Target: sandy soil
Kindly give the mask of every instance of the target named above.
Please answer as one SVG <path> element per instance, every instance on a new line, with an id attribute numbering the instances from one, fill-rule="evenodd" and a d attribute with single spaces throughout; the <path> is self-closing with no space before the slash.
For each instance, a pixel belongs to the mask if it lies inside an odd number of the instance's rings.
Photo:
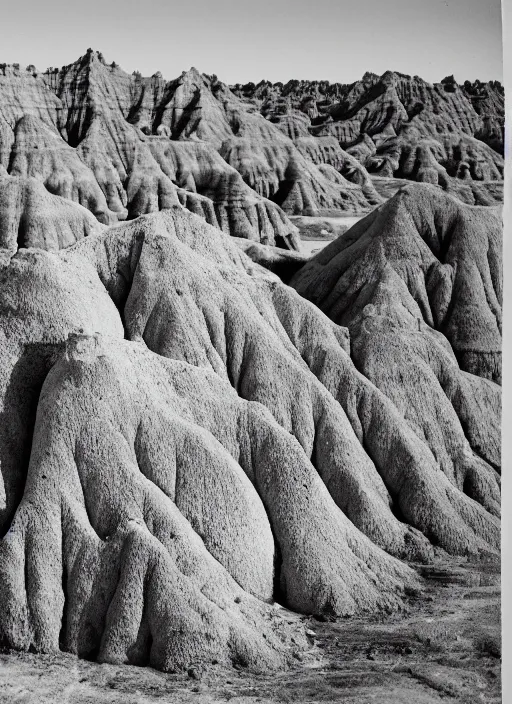
<path id="1" fill-rule="evenodd" d="M 361 214 L 330 216 L 289 216 L 289 218 L 298 229 L 302 240 L 313 239 L 324 239 L 329 241 L 335 239 L 345 232 L 368 213 Z"/>
<path id="2" fill-rule="evenodd" d="M 324 240 L 326 239 L 319 240 L 310 239 L 306 240 L 301 240 L 301 251 L 306 254 L 313 255 L 317 253 L 327 245 L 329 244 L 330 240 Z"/>
<path id="3" fill-rule="evenodd" d="M 299 230 L 303 252 L 310 255 L 315 254 L 332 241 L 345 233 L 356 223 L 364 217 L 367 213 L 356 215 L 324 216 L 313 217 L 307 216 L 291 216 L 290 218 Z"/>
<path id="4" fill-rule="evenodd" d="M 0 704 L 173 704 L 230 702 L 234 704 L 285 704 L 294 703 L 305 704 L 339 702 L 347 704 L 433 704 L 439 702 L 498 704 L 500 697 L 500 599 L 498 566 L 482 564 L 472 565 L 452 562 L 419 568 L 426 580 L 425 595 L 411 601 L 406 613 L 384 618 L 348 619 L 333 623 L 304 619 L 310 635 L 311 649 L 293 669 L 282 673 L 256 676 L 241 669 L 223 669 L 213 666 L 203 671 L 191 669 L 190 674 L 168 675 L 146 668 L 97 664 L 79 660 L 67 654 L 37 656 L 29 653 L 4 652 L 0 654 Z"/>

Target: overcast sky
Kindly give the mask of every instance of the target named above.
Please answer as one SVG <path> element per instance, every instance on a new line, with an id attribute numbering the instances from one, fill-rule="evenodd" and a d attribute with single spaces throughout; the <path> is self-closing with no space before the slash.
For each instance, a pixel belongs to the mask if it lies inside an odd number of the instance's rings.
<path id="1" fill-rule="evenodd" d="M 102 52 L 108 62 L 114 60 L 129 73 L 136 69 L 149 76 L 159 69 L 166 78 L 173 78 L 192 65 L 229 83 L 261 80 L 284 81 L 294 78 L 352 82 L 369 70 L 379 74 L 389 69 L 423 77 L 432 83 L 451 73 L 460 82 L 466 79 L 502 79 L 501 11 L 499 0 L 181 0 L 79 0 L 16 0 L 1 12 L 2 38 L 0 45 L 0 62 L 34 64 L 40 69 L 71 63 L 90 47 Z"/>

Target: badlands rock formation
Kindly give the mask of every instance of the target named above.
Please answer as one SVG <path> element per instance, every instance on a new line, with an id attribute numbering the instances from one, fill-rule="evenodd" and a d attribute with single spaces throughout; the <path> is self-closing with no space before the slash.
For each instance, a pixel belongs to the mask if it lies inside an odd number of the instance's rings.
<path id="1" fill-rule="evenodd" d="M 231 235 L 285 248 L 298 250 L 299 238 L 287 215 L 316 215 L 334 212 L 364 213 L 383 200 L 372 185 L 366 170 L 336 144 L 336 154 L 331 154 L 333 145 L 316 147 L 294 142 L 276 125 L 264 118 L 252 104 L 236 96 L 226 85 L 193 69 L 168 82 L 159 75 L 144 79 L 139 73 L 127 74 L 115 64 L 107 65 L 102 55 L 91 50 L 70 65 L 40 73 L 34 68 L 0 65 L 0 163 L 10 175 L 40 180 L 48 191 L 84 206 L 104 225 L 171 207 L 178 202 Z"/>
<path id="2" fill-rule="evenodd" d="M 100 661 L 146 663 L 171 671 L 196 660 L 241 663 L 255 668 L 281 666 L 302 642 L 296 628 L 271 604 L 275 599 L 298 612 L 337 615 L 400 608 L 407 590 L 420 586 L 413 572 L 400 560 L 431 560 L 434 545 L 451 554 L 497 554 L 499 547 L 499 386 L 461 370 L 445 338 L 422 321 L 426 313 L 418 279 L 426 268 L 444 284 L 432 316 L 445 331 L 464 310 L 441 316 L 453 288 L 467 285 L 464 247 L 474 247 L 455 200 L 450 213 L 454 253 L 460 263 L 461 277 L 450 281 L 447 262 L 435 267 L 430 247 L 450 251 L 437 232 L 436 189 L 405 195 L 434 224 L 427 244 L 417 243 L 407 282 L 398 256 L 379 243 L 375 265 L 355 234 L 348 234 L 353 265 L 372 272 L 369 292 L 351 293 L 354 315 L 345 314 L 352 335 L 250 258 L 229 237 L 179 205 L 100 232 L 56 253 L 36 249 L 4 250 L 1 275 L 2 417 L 0 444 L 3 500 L 0 581 L 2 642 L 12 647 L 50 651 L 59 647 Z M 319 264 L 311 263 L 294 277 L 299 289 Z M 482 306 L 475 311 L 472 328 L 489 323 Z M 499 261 L 489 265 L 490 284 L 499 274 Z"/>
<path id="3" fill-rule="evenodd" d="M 300 114 L 274 123 L 216 79 L 191 71 L 174 81 L 127 75 L 92 51 L 73 65 L 43 73 L 4 66 L 0 89 L 0 646 L 40 652 L 63 650 L 101 662 L 128 663 L 175 671 L 197 663 L 245 666 L 259 671 L 285 666 L 309 646 L 298 613 L 333 618 L 364 613 L 387 614 L 404 608 L 411 593 L 421 592 L 422 582 L 410 564 L 455 556 L 499 560 L 500 533 L 501 225 L 499 208 L 466 205 L 434 184 L 410 184 L 384 203 L 357 152 L 344 150 L 334 133 L 315 137 Z M 297 250 L 300 241 L 286 213 L 357 212 L 375 209 L 310 261 Z M 366 133 L 360 151 L 375 141 Z"/>
<path id="4" fill-rule="evenodd" d="M 38 178 L 31 177 L 9 176 L 4 167 L 0 166 L 0 247 L 14 254 L 19 247 L 35 247 L 51 250 L 56 250 L 70 245 L 82 238 L 100 231 L 101 227 L 89 210 L 67 199 L 53 195 Z"/>
<path id="5" fill-rule="evenodd" d="M 0 65 L 0 162 L 11 176 L 39 179 L 49 191 L 84 206 L 104 225 L 164 209 L 178 202 L 231 235 L 290 249 L 299 249 L 298 233 L 286 215 L 363 214 L 384 200 L 370 173 L 390 179 L 394 177 L 436 184 L 470 204 L 492 205 L 502 198 L 504 101 L 499 83 L 457 85 L 451 77 L 436 85 L 389 71 L 381 77 L 369 73 L 352 85 L 292 81 L 284 86 L 265 83 L 230 88 L 217 79 L 192 69 L 168 82 L 158 74 L 148 78 L 126 73 L 114 63 L 108 65 L 101 54 L 91 50 L 70 65 L 40 73 L 34 68 Z"/>
<path id="6" fill-rule="evenodd" d="M 500 422 L 501 337 L 502 272 L 501 267 L 501 220 L 499 211 L 489 208 L 466 206 L 428 186 L 408 186 L 328 246 L 292 278 L 291 285 L 317 305 L 335 322 L 349 327 L 352 357 L 357 368 L 401 408 L 412 428 L 428 444 L 444 472 L 493 513 L 499 512 L 499 496 L 496 471 L 500 463 Z"/>
<path id="7" fill-rule="evenodd" d="M 347 85 L 324 82 L 292 81 L 284 85 L 264 82 L 233 87 L 234 92 L 257 105 L 261 112 L 294 139 L 311 136 L 321 140 L 329 137 L 355 157 L 370 173 L 438 184 L 470 204 L 486 205 L 501 200 L 500 188 L 494 184 L 503 180 L 504 91 L 498 82 L 457 84 L 452 76 L 433 86 L 420 78 L 389 71 L 381 76 L 368 73 L 360 81 Z"/>
<path id="8" fill-rule="evenodd" d="M 395 281 L 397 286 L 405 291 L 403 284 L 425 323 L 448 339 L 463 369 L 471 373 L 497 381 L 501 380 L 502 273 L 501 266 L 501 209 L 467 206 L 431 187 L 411 185 L 403 188 L 390 200 L 352 227 L 346 236 L 333 242 L 302 269 L 292 283 L 300 293 L 314 302 L 338 324 L 350 326 L 372 301 L 372 297 L 382 281 Z M 399 302 L 390 300 L 392 307 Z M 373 275 L 367 276 L 369 266 Z"/>

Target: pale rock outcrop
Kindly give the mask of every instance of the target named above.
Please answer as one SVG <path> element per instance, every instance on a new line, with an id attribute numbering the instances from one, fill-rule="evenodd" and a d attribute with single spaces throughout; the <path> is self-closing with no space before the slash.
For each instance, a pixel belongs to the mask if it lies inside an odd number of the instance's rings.
<path id="1" fill-rule="evenodd" d="M 304 157 L 291 141 L 282 136 L 278 139 L 266 142 L 259 140 L 240 137 L 233 137 L 222 145 L 221 156 L 240 173 L 246 182 L 258 193 L 275 201 L 288 215 L 312 215 L 325 214 L 332 211 L 353 213 L 370 210 L 372 201 L 381 202 L 377 194 L 370 200 L 361 186 L 346 179 L 339 173 L 327 173 Z"/>
<path id="2" fill-rule="evenodd" d="M 39 394 L 46 375 L 58 356 L 69 333 L 84 328 L 91 328 L 106 335 L 123 338 L 123 328 L 115 306 L 103 291 L 94 267 L 84 260 L 76 263 L 55 252 L 45 252 L 40 249 L 22 249 L 15 254 L 3 251 L 0 269 L 0 391 L 1 405 L 0 442 L 1 472 L 0 503 L 0 521 L 2 534 L 6 533 L 23 493 Z M 41 183 L 35 182 L 40 189 Z"/>
<path id="3" fill-rule="evenodd" d="M 370 205 L 377 205 L 381 203 L 382 199 L 376 190 L 368 172 L 356 157 L 340 148 L 338 141 L 331 137 L 322 137 L 316 138 L 309 136 L 297 139 L 295 143 L 300 152 L 314 163 L 318 165 L 326 164 L 333 167 L 347 180 L 360 186 L 365 197 Z"/>
<path id="4" fill-rule="evenodd" d="M 15 124 L 14 137 L 9 158 L 9 174 L 16 177 L 35 178 L 42 181 L 49 192 L 80 204 L 89 210 L 101 223 L 108 224 L 117 220 L 115 214 L 109 211 L 104 195 L 98 184 L 92 171 L 84 164 L 75 150 L 64 142 L 58 133 L 50 128 L 35 116 L 25 115 Z"/>
<path id="5" fill-rule="evenodd" d="M 16 124 L 23 116 L 28 115 L 36 117 L 50 127 L 57 128 L 61 107 L 61 102 L 55 94 L 48 90 L 43 75 L 39 74 L 34 75 L 23 68 L 4 64 L 0 64 L 0 104 L 1 122 L 5 122 L 13 131 Z"/>
<path id="6" fill-rule="evenodd" d="M 203 216 L 211 224 L 219 227 L 228 234 L 250 240 L 291 249 L 300 249 L 300 243 L 295 226 L 291 223 L 281 209 L 268 199 L 269 192 L 261 189 L 255 189 L 261 198 L 254 193 L 237 170 L 223 160 L 220 155 L 207 144 L 193 141 L 173 141 L 156 136 L 151 138 L 149 144 L 152 153 L 164 172 L 180 189 L 179 197 L 182 204 L 195 213 Z M 213 208 L 207 204 L 213 204 Z"/>
<path id="7" fill-rule="evenodd" d="M 504 137 L 505 103 L 504 89 L 499 81 L 482 82 L 478 80 L 474 82 L 465 81 L 462 88 L 465 93 L 469 98 L 473 107 L 482 119 L 482 126 L 476 131 L 475 136 L 488 144 L 496 151 L 503 155 L 504 151 Z"/>
<path id="8" fill-rule="evenodd" d="M 50 651 L 61 646 L 80 655 L 110 662 L 149 663 L 166 671 L 181 668 L 196 660 L 241 663 L 256 669 L 283 666 L 293 650 L 302 647 L 300 634 L 290 643 L 294 630 L 265 602 L 280 594 L 289 606 L 299 611 L 338 614 L 399 607 L 405 588 L 418 584 L 411 571 L 360 532 L 348 515 L 360 513 L 361 527 L 394 550 L 429 555 L 428 540 L 393 518 L 386 489 L 339 406 L 302 360 L 306 320 L 324 330 L 334 358 L 352 370 L 344 335 L 312 307 L 247 258 L 228 237 L 177 207 L 115 228 L 57 254 L 24 250 L 4 262 L 2 280 L 20 304 L 2 312 L 3 356 L 11 366 L 1 365 L 12 406 L 2 409 L 18 421 L 1 440 L 6 508 L 0 552 L 1 628 L 3 642 L 17 648 Z M 445 541 L 464 539 L 459 549 L 482 549 L 494 540 L 492 524 L 473 525 L 481 537 L 468 544 L 469 523 L 459 535 L 456 521 L 451 521 Z M 367 467 L 351 473 L 336 458 L 356 452 Z M 319 447 L 327 441 L 339 449 L 322 460 L 314 447 L 315 413 Z M 272 381 L 279 367 L 287 370 L 280 397 L 274 398 Z M 20 448 L 26 447 L 35 418 L 30 466 Z M 226 313 L 224 339 L 218 326 L 221 300 Z M 375 517 L 377 509 L 393 533 L 387 537 Z M 305 315 L 302 334 L 283 326 L 294 325 Z M 346 505 L 346 489 L 358 500 Z M 302 386 L 302 397 L 287 406 Z M 13 369 L 18 371 L 16 388 L 12 387 Z M 172 337 L 166 321 L 175 320 Z M 283 313 L 291 305 L 294 316 Z"/>
<path id="9" fill-rule="evenodd" d="M 166 356 L 209 367 L 232 384 L 243 398 L 265 404 L 283 427 L 297 435 L 307 454 L 317 458 L 317 468 L 329 487 L 337 503 L 357 526 L 379 544 L 396 554 L 425 554 L 425 546 L 414 532 L 404 541 L 403 528 L 377 499 L 382 489 L 378 473 L 383 473 L 387 487 L 390 479 L 391 447 L 381 442 L 365 424 L 382 425 L 385 416 L 401 449 L 394 448 L 396 458 L 402 454 L 425 475 L 427 465 L 436 462 L 428 458 L 428 443 L 420 445 L 391 405 L 358 375 L 345 353 L 347 340 L 311 307 L 304 308 L 304 303 L 281 284 L 269 283 L 268 277 L 249 267 L 250 276 L 235 277 L 236 267 L 228 277 L 216 273 L 217 266 L 238 261 L 247 272 L 247 262 L 231 243 L 228 250 L 205 224 L 200 236 L 197 224 L 177 208 L 171 215 L 145 220 L 142 229 L 135 223 L 113 230 L 103 245 L 97 238 L 76 246 L 79 250 L 99 252 L 100 276 L 118 304 L 125 301 L 123 317 L 130 339 L 143 339 L 152 350 Z M 463 531 L 459 533 L 456 519 L 449 528 L 442 520 L 431 522 L 437 510 L 443 512 L 441 496 L 436 497 L 434 471 L 430 488 L 417 494 L 413 486 L 403 485 L 396 498 L 412 525 L 437 536 L 436 540 L 450 551 L 466 550 L 468 543 Z M 139 257 L 134 279 L 141 284 L 126 297 L 125 283 L 119 291 L 119 265 L 112 271 L 116 251 L 126 251 L 123 255 L 132 268 Z M 358 475 L 337 463 L 348 449 L 360 456 Z M 361 431 L 361 423 L 365 430 L 365 445 L 375 466 L 361 455 L 352 433 Z M 361 397 L 358 420 L 351 415 L 349 388 Z M 490 542 L 493 529 L 475 515 L 471 530 L 483 530 Z M 309 369 L 293 365 L 288 355 L 297 353 L 290 346 L 290 339 Z M 428 495 L 429 519 L 422 509 L 412 509 L 416 501 L 424 502 Z M 123 243 L 133 238 L 144 245 L 138 244 L 134 256 Z M 314 448 L 333 447 L 333 454 L 328 461 Z M 349 498 L 362 480 L 365 490 L 356 490 L 362 503 Z M 314 417 L 310 418 L 309 396 L 316 399 Z M 317 428 L 319 408 L 324 408 L 322 421 Z M 347 414 L 353 429 L 342 418 Z M 380 516 L 378 523 L 374 518 L 376 510 Z M 342 407 L 333 405 L 332 396 Z"/>

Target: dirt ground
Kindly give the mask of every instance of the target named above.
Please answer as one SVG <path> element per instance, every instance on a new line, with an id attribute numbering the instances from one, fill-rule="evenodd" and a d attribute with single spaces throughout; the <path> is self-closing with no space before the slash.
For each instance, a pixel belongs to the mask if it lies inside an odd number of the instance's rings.
<path id="1" fill-rule="evenodd" d="M 323 240 L 330 241 L 345 233 L 345 232 L 368 213 L 362 213 L 360 214 L 341 214 L 334 216 L 289 216 L 292 222 L 298 228 L 301 240 Z"/>
<path id="2" fill-rule="evenodd" d="M 257 676 L 242 669 L 225 669 L 213 666 L 207 670 L 174 675 L 164 674 L 151 669 L 90 663 L 66 654 L 40 656 L 12 652 L 0 653 L 0 703 L 5 704 L 172 704 L 227 702 L 234 704 L 305 704 L 337 702 L 348 704 L 433 704 L 441 701 L 467 704 L 500 702 L 500 580 L 497 564 L 441 563 L 418 569 L 425 578 L 425 594 L 410 602 L 407 612 L 390 617 L 349 619 L 331 623 L 304 619 L 312 647 L 292 670 Z"/>
<path id="3" fill-rule="evenodd" d="M 309 239 L 307 240 L 302 240 L 301 244 L 302 248 L 302 252 L 312 256 L 316 254 L 327 245 L 331 241 L 327 240 L 319 240 Z"/>
<path id="4" fill-rule="evenodd" d="M 332 241 L 343 235 L 357 222 L 365 216 L 363 215 L 344 215 L 328 217 L 290 216 L 290 218 L 297 227 L 300 235 L 302 252 L 311 255 L 315 254 Z"/>

